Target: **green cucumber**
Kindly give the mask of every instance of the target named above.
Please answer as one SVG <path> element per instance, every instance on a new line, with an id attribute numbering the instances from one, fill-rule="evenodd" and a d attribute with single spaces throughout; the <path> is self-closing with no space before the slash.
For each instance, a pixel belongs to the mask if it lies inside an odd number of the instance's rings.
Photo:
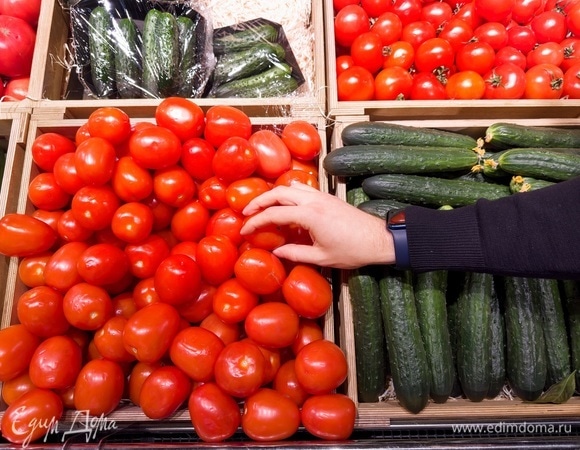
<path id="1" fill-rule="evenodd" d="M 348 287 L 352 309 L 356 363 L 356 373 L 358 396 L 359 402 L 378 402 L 380 395 L 384 393 L 387 384 L 388 364 L 384 327 L 381 314 L 381 302 L 378 282 L 372 267 L 362 267 L 347 273 Z"/>
<path id="2" fill-rule="evenodd" d="M 398 400 L 402 407 L 413 413 L 417 413 L 424 409 L 428 402 L 430 390 L 429 379 L 429 369 L 426 353 L 419 326 L 414 296 L 412 276 L 409 271 L 397 271 L 391 268 L 386 268 L 379 281 L 380 297 L 390 366 L 395 392 Z"/>
<path id="3" fill-rule="evenodd" d="M 555 182 L 528 177 L 525 177 L 518 175 L 512 177 L 509 184 L 510 190 L 513 193 L 517 193 L 533 191 L 539 189 L 555 184 Z"/>
<path id="4" fill-rule="evenodd" d="M 285 50 L 280 44 L 274 43 L 261 42 L 248 49 L 224 54 L 219 57 L 216 63 L 213 74 L 213 80 L 214 86 L 216 86 L 238 79 L 258 74 L 269 68 L 275 63 L 283 62 L 285 57 Z"/>
<path id="5" fill-rule="evenodd" d="M 446 300 L 447 278 L 447 271 L 432 271 L 416 274 L 414 282 L 414 292 L 418 319 L 427 357 L 430 376 L 430 397 L 437 403 L 444 403 L 451 394 L 455 379 L 455 373 L 448 324 Z"/>
<path id="6" fill-rule="evenodd" d="M 360 144 L 346 146 L 335 149 L 326 155 L 323 162 L 323 167 L 332 176 L 364 176 L 385 173 L 415 174 L 445 172 L 470 170 L 479 163 L 479 154 L 469 149 L 462 149 L 447 147 L 431 147 L 392 145 L 364 145 Z"/>
<path id="7" fill-rule="evenodd" d="M 529 280 L 532 294 L 539 305 L 539 309 L 542 319 L 546 349 L 547 371 L 546 388 L 560 381 L 566 377 L 571 373 L 570 356 L 570 350 L 568 340 L 568 335 L 558 281 L 554 279 L 534 278 Z"/>
<path id="8" fill-rule="evenodd" d="M 447 205 L 455 207 L 473 204 L 479 199 L 484 198 L 492 200 L 497 199 L 511 195 L 508 186 L 499 185 L 490 183 L 480 183 L 471 181 L 452 179 L 445 179 L 427 176 L 400 174 L 379 174 L 364 179 L 361 186 L 371 198 L 388 198 L 408 203 L 431 206 L 442 206 Z"/>
<path id="9" fill-rule="evenodd" d="M 485 142 L 497 148 L 524 147 L 535 147 L 580 148 L 580 129 L 569 129 L 553 127 L 534 127 L 504 122 L 499 122 L 491 125 L 486 129 L 485 138 Z"/>
<path id="10" fill-rule="evenodd" d="M 368 213 L 381 218 L 385 219 L 389 211 L 395 209 L 403 209 L 410 205 L 408 203 L 400 202 L 395 200 L 385 199 L 371 199 L 358 204 L 357 207 L 362 210 Z"/>
<path id="11" fill-rule="evenodd" d="M 113 20 L 106 8 L 99 6 L 91 11 L 89 18 L 89 46 L 91 78 L 97 97 L 102 98 L 107 98 L 112 96 L 115 91 L 115 81 L 116 77 L 115 68 L 115 56 L 116 48 L 112 41 Z"/>
<path id="12" fill-rule="evenodd" d="M 498 158 L 504 151 L 500 151 L 493 153 L 486 152 L 484 155 L 483 161 L 481 165 L 483 174 L 487 177 L 494 179 L 502 179 L 511 177 L 511 174 L 504 171 L 499 167 Z"/>
<path id="13" fill-rule="evenodd" d="M 117 46 L 115 54 L 116 84 L 118 93 L 121 98 L 138 98 L 142 96 L 141 85 L 142 62 L 141 55 L 142 37 L 133 20 L 129 18 L 123 18 L 118 21 L 118 31 L 116 36 Z"/>
<path id="14" fill-rule="evenodd" d="M 532 295 L 530 282 L 527 277 L 504 277 L 505 289 L 505 312 L 506 342 L 506 373 L 509 384 L 515 394 L 524 401 L 533 401 L 540 396 L 546 384 L 547 371 L 546 348 L 541 315 L 537 304 Z"/>
<path id="15" fill-rule="evenodd" d="M 504 152 L 499 156 L 498 161 L 499 167 L 504 171 L 516 175 L 533 177 L 534 178 L 558 181 L 566 180 L 580 175 L 580 155 L 570 154 L 565 154 L 561 152 L 555 152 L 545 148 L 540 149 L 528 148 L 513 148 Z"/>
<path id="16" fill-rule="evenodd" d="M 360 186 L 354 188 L 348 189 L 346 193 L 346 199 L 347 203 L 357 207 L 362 203 L 371 200 L 368 196 Z"/>
<path id="17" fill-rule="evenodd" d="M 214 54 L 219 55 L 248 49 L 261 42 L 276 42 L 278 39 L 278 30 L 273 26 L 269 24 L 258 24 L 260 25 L 251 26 L 243 30 L 230 33 L 220 34 L 214 34 L 213 41 L 213 48 Z"/>
<path id="18" fill-rule="evenodd" d="M 463 287 L 458 297 L 457 314 L 457 368 L 459 381 L 466 397 L 470 400 L 476 402 L 482 401 L 488 394 L 491 381 L 491 352 L 490 329 L 491 317 L 492 275 L 483 273 L 466 272 Z"/>
<path id="19" fill-rule="evenodd" d="M 503 313 L 497 292 L 497 280 L 494 279 L 494 286 L 492 290 L 491 303 L 490 332 L 490 344 L 491 348 L 490 365 L 490 384 L 487 396 L 489 398 L 496 398 L 502 391 L 506 382 L 506 372 L 505 323 Z"/>
<path id="20" fill-rule="evenodd" d="M 195 81 L 197 76 L 197 38 L 196 31 L 197 25 L 192 19 L 186 16 L 178 16 L 176 20 L 178 32 L 178 43 L 179 57 L 178 62 L 179 84 L 176 95 L 181 97 L 190 98 L 194 96 L 196 89 Z"/>
<path id="21" fill-rule="evenodd" d="M 258 74 L 228 82 L 221 85 L 216 88 L 213 93 L 214 97 L 219 98 L 228 98 L 232 97 L 249 98 L 264 98 L 287 95 L 298 88 L 298 82 L 292 75 L 292 67 L 285 63 L 276 63 L 270 68 Z"/>
<path id="22" fill-rule="evenodd" d="M 580 393 L 580 281 L 570 280 L 560 280 L 559 283 L 566 313 L 569 339 L 571 362 L 571 367 L 575 372 L 576 391 Z"/>
<path id="23" fill-rule="evenodd" d="M 163 98 L 174 94 L 178 77 L 178 61 L 179 57 L 178 28 L 176 19 L 172 14 L 152 9 L 146 14 L 143 32 L 143 85 L 146 97 Z"/>
<path id="24" fill-rule="evenodd" d="M 477 147 L 477 140 L 467 135 L 438 129 L 426 128 L 383 122 L 362 121 L 349 124 L 342 129 L 341 136 L 344 145 L 400 145 L 434 147 L 454 147 L 466 149 L 471 149 Z"/>

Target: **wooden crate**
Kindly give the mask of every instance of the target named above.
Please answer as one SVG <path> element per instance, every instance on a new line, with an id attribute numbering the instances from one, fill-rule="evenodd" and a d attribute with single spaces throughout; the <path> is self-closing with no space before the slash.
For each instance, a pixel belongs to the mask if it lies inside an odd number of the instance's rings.
<path id="1" fill-rule="evenodd" d="M 514 119 L 525 118 L 573 118 L 580 117 L 580 100 L 569 100 L 565 99 L 551 100 L 434 100 L 424 101 L 420 100 L 366 101 L 338 101 L 336 74 L 336 57 L 333 0 L 324 0 L 324 21 L 326 42 L 327 106 L 328 117 L 360 115 L 366 115 L 378 120 L 399 120 L 457 118 L 464 119 L 493 118 L 509 117 Z"/>
<path id="2" fill-rule="evenodd" d="M 43 0 L 42 22 L 39 26 L 40 41 L 38 56 L 34 61 L 33 72 L 45 74 L 35 78 L 31 91 L 31 97 L 35 100 L 34 105 L 39 109 L 50 113 L 68 108 L 78 104 L 93 105 L 93 101 L 85 97 L 71 66 L 71 43 L 69 13 L 61 8 L 61 3 L 57 0 Z M 323 7 L 322 0 L 312 0 L 310 24 L 314 32 L 312 39 L 312 79 L 307 81 L 297 93 L 283 97 L 247 99 L 210 99 L 204 98 L 194 99 L 202 106 L 220 104 L 236 106 L 252 115 L 269 116 L 279 116 L 286 115 L 310 117 L 316 114 L 323 115 L 326 107 L 325 45 L 323 19 Z M 119 103 L 129 108 L 136 104 L 149 105 L 149 99 L 135 99 Z M 97 100 L 102 103 L 117 102 L 120 100 Z M 219 7 L 219 2 L 215 1 L 215 8 Z M 256 11 L 256 17 L 260 17 L 260 11 Z"/>
<path id="3" fill-rule="evenodd" d="M 18 186 L 20 191 L 12 201 L 10 210 L 22 213 L 31 213 L 34 209 L 28 199 L 27 193 L 30 180 L 39 173 L 38 167 L 33 163 L 30 148 L 35 138 L 46 132 L 56 132 L 73 139 L 78 128 L 86 122 L 86 118 L 60 119 L 37 117 L 30 120 L 25 154 L 23 145 L 20 150 L 20 166 L 17 176 L 11 178 L 11 183 Z M 2 294 L 3 305 L 0 328 L 4 328 L 12 324 L 18 323 L 15 304 L 20 296 L 28 289 L 18 278 L 18 258 L 6 258 L 7 272 L 4 276 L 2 285 L 7 287 Z M 148 422 L 155 425 L 155 422 L 144 415 L 140 409 L 127 401 L 107 417 L 110 421 L 114 421 L 120 424 Z M 287 117 L 250 117 L 255 130 L 270 129 L 280 133 L 283 127 L 294 119 Z M 324 174 L 321 165 L 327 149 L 326 122 L 318 116 L 307 120 L 318 129 L 323 145 L 323 150 L 319 159 L 320 173 Z M 334 311 L 332 307 L 321 320 L 324 336 L 335 342 L 335 324 Z M 183 408 L 170 418 L 172 422 L 183 421 L 190 423 L 189 415 L 187 408 Z M 68 424 L 74 422 L 75 411 L 67 411 L 59 423 Z M 142 114 L 137 118 L 132 118 L 132 122 L 154 122 L 152 116 L 146 117 Z M 319 179 L 321 190 L 328 192 L 328 180 L 322 176 Z M 324 269 L 323 273 L 330 283 L 332 274 L 329 270 Z M 0 398 L 0 420 L 6 406 Z M 0 119 L 0 127 L 4 123 Z M 20 129 L 21 135 L 25 132 Z M 19 142 L 24 142 L 21 137 Z"/>
<path id="4" fill-rule="evenodd" d="M 567 420 L 580 416 L 580 396 L 575 396 L 564 404 L 543 404 L 527 403 L 517 399 L 511 400 L 504 396 L 475 403 L 463 398 L 450 398 L 446 403 L 438 404 L 430 401 L 426 408 L 418 414 L 412 414 L 401 407 L 395 399 L 371 403 L 358 402 L 356 374 L 356 352 L 354 342 L 353 312 L 345 272 L 340 274 L 340 287 L 335 288 L 339 293 L 337 312 L 339 318 L 338 333 L 340 345 L 347 357 L 349 372 L 344 387 L 345 393 L 357 404 L 358 412 L 356 427 L 360 429 L 382 429 L 411 424 L 415 426 L 448 426 L 459 423 L 472 422 L 492 424 L 504 421 L 528 421 Z M 466 134 L 476 138 L 484 136 L 486 127 L 497 121 L 492 119 L 483 120 L 441 120 L 435 121 L 423 120 L 391 121 L 395 123 L 428 128 L 437 128 Z M 505 119 L 503 120 L 529 126 L 547 126 L 567 128 L 580 128 L 580 119 L 525 119 L 519 120 Z M 340 136 L 341 131 L 346 125 L 362 120 L 368 120 L 368 117 L 338 117 L 330 141 L 330 151 L 343 145 Z M 331 185 L 335 195 L 346 201 L 346 179 L 334 176 Z"/>

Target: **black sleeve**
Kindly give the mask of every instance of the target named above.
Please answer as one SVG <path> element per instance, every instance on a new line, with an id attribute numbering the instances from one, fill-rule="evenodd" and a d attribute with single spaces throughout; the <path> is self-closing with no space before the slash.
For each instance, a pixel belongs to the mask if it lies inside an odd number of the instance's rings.
<path id="1" fill-rule="evenodd" d="M 499 275 L 525 276 L 568 279 L 580 279 L 580 177 L 539 190 L 517 194 L 494 201 L 480 200 L 475 204 L 447 211 L 436 210 L 415 206 L 406 208 L 406 216 L 410 261 L 413 270 L 422 271 L 442 269 L 487 272 Z"/>

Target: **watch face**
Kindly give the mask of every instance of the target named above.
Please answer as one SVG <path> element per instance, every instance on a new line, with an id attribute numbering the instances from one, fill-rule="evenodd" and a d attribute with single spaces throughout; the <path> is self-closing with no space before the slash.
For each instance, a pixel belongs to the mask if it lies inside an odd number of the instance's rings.
<path id="1" fill-rule="evenodd" d="M 392 215 L 391 214 L 388 220 L 388 223 L 390 227 L 405 227 L 406 221 L 405 214 L 405 210 L 395 211 Z"/>

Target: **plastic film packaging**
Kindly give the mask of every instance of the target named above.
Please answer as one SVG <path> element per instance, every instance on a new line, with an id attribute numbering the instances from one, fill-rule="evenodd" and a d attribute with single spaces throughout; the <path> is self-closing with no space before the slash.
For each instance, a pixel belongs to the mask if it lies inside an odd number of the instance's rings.
<path id="1" fill-rule="evenodd" d="M 205 91 L 215 63 L 212 47 L 213 30 L 207 11 L 194 7 L 192 3 L 181 1 L 116 0 L 109 1 L 80 0 L 71 4 L 70 15 L 74 60 L 79 80 L 89 95 L 98 98 L 162 98 L 175 95 L 190 98 L 201 98 Z"/>

